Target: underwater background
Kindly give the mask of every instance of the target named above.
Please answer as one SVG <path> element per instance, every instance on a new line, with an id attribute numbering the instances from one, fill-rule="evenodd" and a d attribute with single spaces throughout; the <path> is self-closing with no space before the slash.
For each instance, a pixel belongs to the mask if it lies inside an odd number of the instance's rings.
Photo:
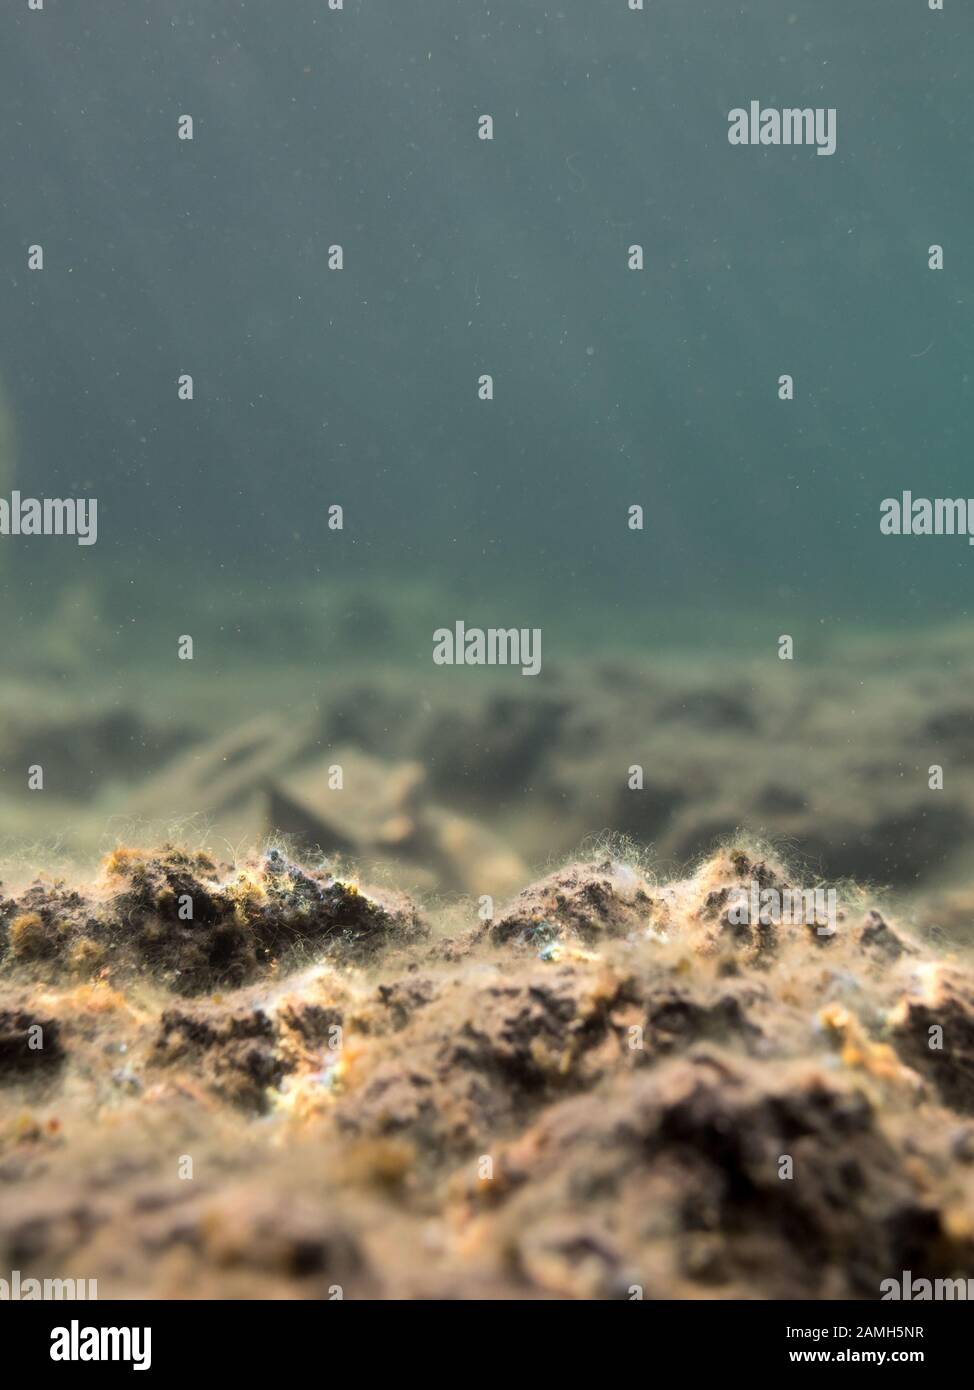
<path id="1" fill-rule="evenodd" d="M 971 467 L 971 102 L 974 8 L 959 0 L 573 0 L 4 0 L 0 24 L 0 1301 L 19 1279 L 97 1281 L 102 1299 L 871 1299 L 916 1281 L 974 1280 L 974 628 L 967 538 L 881 534 L 883 499 L 967 497 Z M 730 144 L 728 114 L 751 107 L 835 110 L 836 149 Z M 15 496 L 97 500 L 97 539 L 2 533 Z M 437 633 L 457 625 L 528 633 L 541 663 L 438 665 Z"/>
<path id="2" fill-rule="evenodd" d="M 132 814 L 222 817 L 198 789 L 143 792 L 142 780 L 259 716 L 277 733 L 312 708 L 317 754 L 347 743 L 374 758 L 419 760 L 440 799 L 496 822 L 507 807 L 528 807 L 532 859 L 604 830 L 666 843 L 677 802 L 695 826 L 668 846 L 679 857 L 741 822 L 855 873 L 861 834 L 830 823 L 876 797 L 866 830 L 911 772 L 910 836 L 953 794 L 951 846 L 966 844 L 967 768 L 931 801 L 925 766 L 974 745 L 974 708 L 957 686 L 967 660 L 971 553 L 963 539 L 881 537 L 879 502 L 901 493 L 966 496 L 971 432 L 968 83 L 973 17 L 957 4 L 934 16 L 916 0 L 654 3 L 635 13 L 624 3 L 381 3 L 293 0 L 286 10 L 232 0 L 103 0 L 95 9 L 49 0 L 42 13 L 6 6 L 0 55 L 3 317 L 0 345 L 2 486 L 30 495 L 98 498 L 98 542 L 3 537 L 4 821 L 11 843 L 99 844 Z M 456 622 L 543 631 L 543 674 L 433 667 L 432 631 Z M 837 109 L 837 152 L 728 145 L 727 113 L 750 102 Z M 899 853 L 865 856 L 864 875 L 909 880 L 942 849 L 940 831 L 898 871 Z M 660 792 L 648 812 L 612 792 L 633 764 L 655 765 Z M 47 760 L 44 798 L 22 790 L 25 766 Z M 831 768 L 814 813 L 806 809 L 822 759 Z M 43 243 L 44 271 L 27 270 L 27 246 Z M 795 663 L 778 661 L 780 635 L 793 636 Z M 795 400 L 778 400 L 780 374 L 794 376 Z M 494 400 L 477 399 L 481 373 L 494 376 Z M 945 247 L 945 270 L 928 269 L 930 245 Z M 180 374 L 193 374 L 194 400 L 177 398 Z M 627 268 L 631 244 L 644 247 L 644 271 Z M 494 140 L 476 138 L 481 114 L 493 116 Z M 193 662 L 176 658 L 183 634 L 194 637 Z M 176 139 L 182 114 L 193 115 L 193 140 Z M 344 530 L 327 528 L 331 505 L 344 507 Z M 644 530 L 628 529 L 631 505 L 644 507 Z M 331 245 L 343 246 L 343 270 L 328 270 Z"/>

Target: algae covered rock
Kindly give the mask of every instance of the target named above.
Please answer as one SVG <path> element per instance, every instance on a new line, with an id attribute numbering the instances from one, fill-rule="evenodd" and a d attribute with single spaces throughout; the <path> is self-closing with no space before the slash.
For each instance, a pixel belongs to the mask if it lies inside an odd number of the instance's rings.
<path id="1" fill-rule="evenodd" d="M 621 935 L 645 925 L 659 904 L 658 897 L 637 872 L 627 865 L 607 858 L 598 862 L 573 864 L 524 889 L 491 926 L 490 937 L 495 944 L 512 943 L 523 946 L 542 946 L 554 940 L 572 939 L 592 945 L 607 936 Z"/>
<path id="2" fill-rule="evenodd" d="M 116 850 L 104 861 L 101 885 L 87 893 L 37 883 L 5 907 L 6 947 L 0 970 L 36 968 L 52 979 L 99 970 L 109 976 L 134 970 L 145 971 L 177 992 L 189 995 L 220 986 L 239 986 L 276 967 L 283 956 L 326 954 L 344 964 L 365 961 L 388 946 L 409 944 L 426 931 L 414 906 L 402 895 L 372 894 L 326 871 L 301 869 L 276 848 L 243 864 L 220 867 L 210 855 L 166 845 L 158 851 Z"/>
<path id="3" fill-rule="evenodd" d="M 470 902 L 434 909 L 428 923 L 406 899 L 371 893 L 321 867 L 301 866 L 278 849 L 228 863 L 172 845 L 111 855 L 94 885 L 38 884 L 2 900 L 7 939 L 0 980 L 0 1081 L 21 1107 L 0 1117 L 0 1263 L 26 1271 L 78 1265 L 98 1278 L 101 1296 L 298 1297 L 432 1297 L 687 1298 L 876 1298 L 889 1274 L 907 1268 L 918 1278 L 974 1278 L 974 1140 L 971 1136 L 974 980 L 970 962 L 916 939 L 898 912 L 865 891 L 808 881 L 772 853 L 734 844 L 711 854 L 686 876 L 658 883 L 633 860 L 606 855 L 570 863 L 522 891 L 491 923 L 478 923 Z M 30 1059 L 24 1043 L 36 1025 L 46 1035 L 47 1055 Z M 97 953 L 79 969 L 81 943 Z M 820 891 L 832 916 L 823 931 Z"/>

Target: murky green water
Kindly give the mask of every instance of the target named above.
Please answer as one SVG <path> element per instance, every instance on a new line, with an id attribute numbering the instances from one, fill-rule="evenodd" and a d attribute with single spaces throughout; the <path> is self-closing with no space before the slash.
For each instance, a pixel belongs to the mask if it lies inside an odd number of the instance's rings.
<path id="1" fill-rule="evenodd" d="M 209 619 L 232 609 L 247 650 L 277 652 L 282 632 L 314 633 L 304 609 L 352 583 L 377 594 L 420 583 L 443 619 L 549 626 L 566 643 L 580 609 L 582 642 L 696 632 L 701 643 L 826 621 L 899 625 L 967 613 L 972 555 L 961 539 L 909 543 L 879 536 L 879 501 L 902 490 L 966 496 L 970 441 L 971 181 L 968 83 L 974 24 L 961 3 L 932 14 L 921 0 L 798 3 L 653 0 L 638 14 L 624 0 L 406 4 L 296 0 L 287 6 L 110 0 L 84 8 L 48 0 L 41 13 L 7 5 L 0 48 L 3 434 L 4 482 L 31 495 L 98 497 L 99 541 L 85 551 L 61 539 L 3 539 L 8 625 L 35 625 L 71 587 L 128 639 L 166 649 L 189 613 L 205 643 Z M 727 112 L 750 103 L 836 109 L 837 151 L 729 146 Z M 429 646 L 423 604 L 417 634 L 400 632 L 389 650 Z M 26 270 L 31 244 L 44 246 L 43 272 Z M 778 377 L 794 376 L 795 400 L 778 400 Z M 630 505 L 644 507 L 644 531 L 627 529 Z M 944 270 L 928 269 L 930 245 L 944 246 Z M 644 270 L 626 268 L 630 245 L 643 247 Z M 177 398 L 180 375 L 193 375 L 193 401 Z M 493 401 L 477 399 L 481 374 L 493 376 Z M 344 507 L 344 531 L 327 529 L 332 505 Z M 477 139 L 481 115 L 493 116 L 493 140 Z M 190 114 L 194 139 L 178 139 L 178 118 Z M 343 270 L 328 269 L 333 245 L 343 247 Z"/>

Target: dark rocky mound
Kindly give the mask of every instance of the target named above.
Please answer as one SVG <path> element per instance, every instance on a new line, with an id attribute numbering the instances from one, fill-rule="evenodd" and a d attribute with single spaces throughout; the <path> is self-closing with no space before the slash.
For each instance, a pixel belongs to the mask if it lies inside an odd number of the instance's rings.
<path id="1" fill-rule="evenodd" d="M 426 933 L 416 910 L 406 897 L 368 894 L 354 883 L 320 870 L 305 870 L 292 863 L 277 849 L 244 865 L 220 866 L 206 853 L 185 851 L 169 845 L 154 853 L 117 849 L 105 862 L 102 889 L 89 895 L 57 885 L 35 884 L 17 899 L 3 902 L 0 975 L 30 971 L 52 982 L 97 976 L 114 978 L 131 971 L 149 971 L 183 995 L 242 985 L 264 974 L 293 952 L 326 953 L 345 963 L 365 961 L 387 945 L 410 945 Z"/>

